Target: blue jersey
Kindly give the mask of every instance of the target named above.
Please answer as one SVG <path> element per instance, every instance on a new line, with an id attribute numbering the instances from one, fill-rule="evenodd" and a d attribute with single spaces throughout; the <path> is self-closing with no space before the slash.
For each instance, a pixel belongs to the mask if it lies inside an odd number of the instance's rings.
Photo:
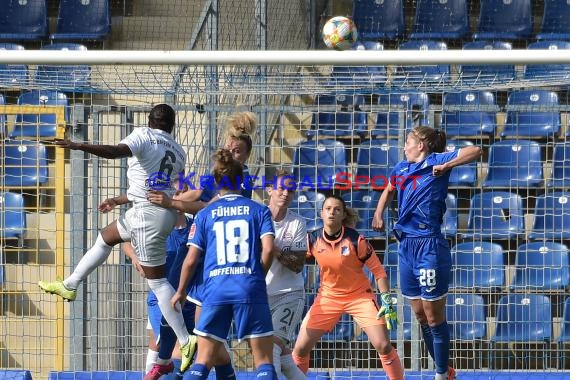
<path id="1" fill-rule="evenodd" d="M 213 179 L 213 175 L 205 177 L 204 178 L 201 184 L 202 192 L 200 199 L 200 201 L 208 203 L 218 192 L 215 184 Z M 247 165 L 243 165 L 243 169 L 244 181 L 242 187 L 241 195 L 249 199 L 253 198 L 252 197 L 252 190 L 254 185 L 253 180 L 250 176 L 249 171 Z"/>
<path id="2" fill-rule="evenodd" d="M 451 152 L 439 153 L 432 153 L 419 163 L 411 163 L 405 160 L 397 164 L 391 173 L 390 180 L 398 192 L 398 220 L 394 228 L 397 237 L 403 235 L 415 237 L 432 237 L 441 236 L 441 226 L 446 208 L 445 200 L 447 196 L 450 170 L 440 176 L 434 176 L 432 172 L 433 166 L 443 164 L 457 157 L 459 150 Z"/>
<path id="3" fill-rule="evenodd" d="M 203 254 L 203 305 L 215 305 L 245 303 L 267 303 L 267 295 L 265 281 L 265 274 L 261 261 L 261 239 L 268 234 L 275 235 L 270 210 L 265 206 L 239 195 L 233 194 L 228 194 L 203 209 L 197 214 L 189 236 L 189 244 L 200 249 Z"/>

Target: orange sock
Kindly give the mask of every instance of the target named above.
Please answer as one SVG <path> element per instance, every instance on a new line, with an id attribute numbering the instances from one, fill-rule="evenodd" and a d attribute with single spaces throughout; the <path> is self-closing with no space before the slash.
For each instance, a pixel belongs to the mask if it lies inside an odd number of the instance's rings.
<path id="1" fill-rule="evenodd" d="M 292 356 L 293 360 L 297 366 L 303 373 L 307 374 L 309 367 L 309 355 L 303 357 L 299 356 L 298 356 L 293 353 Z"/>
<path id="2" fill-rule="evenodd" d="M 404 380 L 404 374 L 401 362 L 398 354 L 396 349 L 392 349 L 389 354 L 385 355 L 379 355 L 381 361 L 383 366 L 384 371 L 390 380 Z"/>

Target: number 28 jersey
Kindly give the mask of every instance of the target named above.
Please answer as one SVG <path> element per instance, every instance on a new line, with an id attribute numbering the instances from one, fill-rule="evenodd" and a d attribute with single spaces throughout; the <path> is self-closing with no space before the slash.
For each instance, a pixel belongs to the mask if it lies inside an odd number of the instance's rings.
<path id="1" fill-rule="evenodd" d="M 127 196 L 130 201 L 135 202 L 146 201 L 147 191 L 150 190 L 149 181 L 157 180 L 174 179 L 178 178 L 180 172 L 183 172 L 186 164 L 186 154 L 180 145 L 176 142 L 171 134 L 161 130 L 147 127 L 136 127 L 133 132 L 123 139 L 120 143 L 128 146 L 132 153 L 132 156 L 128 158 L 128 166 L 127 175 L 129 182 L 129 186 L 127 192 Z M 170 198 L 174 194 L 175 190 L 172 186 L 172 180 L 169 185 L 164 191 Z"/>
<path id="2" fill-rule="evenodd" d="M 202 251 L 204 267 L 203 272 L 203 305 L 213 305 L 247 303 L 267 303 L 267 294 L 265 281 L 265 274 L 261 261 L 261 239 L 268 234 L 275 235 L 270 211 L 266 206 L 236 194 L 226 194 L 197 213 L 190 231 L 188 244 L 196 247 Z"/>

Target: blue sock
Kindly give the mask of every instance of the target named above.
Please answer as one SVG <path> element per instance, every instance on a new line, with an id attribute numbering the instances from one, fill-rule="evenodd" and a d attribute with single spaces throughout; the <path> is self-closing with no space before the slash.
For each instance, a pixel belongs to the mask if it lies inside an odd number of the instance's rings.
<path id="1" fill-rule="evenodd" d="M 174 364 L 174 370 L 170 373 L 161 377 L 161 380 L 180 380 L 183 378 L 183 374 L 181 373 L 180 372 L 181 359 L 172 359 L 172 363 Z"/>
<path id="2" fill-rule="evenodd" d="M 161 359 L 170 359 L 173 351 L 176 344 L 177 338 L 172 328 L 171 328 L 163 317 L 161 321 L 160 330 L 160 336 L 159 353 L 158 357 Z"/>
<path id="3" fill-rule="evenodd" d="M 256 378 L 258 379 L 269 380 L 278 380 L 274 365 L 273 367 L 273 364 L 261 364 L 257 369 L 257 374 Z"/>
<path id="4" fill-rule="evenodd" d="M 184 374 L 183 379 L 186 380 L 205 380 L 208 378 L 210 370 L 205 365 L 201 364 L 193 364 L 190 368 L 185 371 Z"/>
<path id="5" fill-rule="evenodd" d="M 215 366 L 216 378 L 218 380 L 234 380 L 236 379 L 236 375 L 233 367 L 231 363 L 229 363 L 225 365 Z"/>
<path id="6" fill-rule="evenodd" d="M 441 374 L 447 372 L 448 368 L 449 355 L 450 337 L 448 325 L 446 321 L 436 326 L 430 326 L 433 337 L 434 359 L 436 368 L 436 372 Z"/>
<path id="7" fill-rule="evenodd" d="M 431 357 L 435 360 L 434 348 L 433 337 L 431 329 L 428 324 L 421 324 L 420 326 L 422 331 L 423 339 L 427 349 Z"/>

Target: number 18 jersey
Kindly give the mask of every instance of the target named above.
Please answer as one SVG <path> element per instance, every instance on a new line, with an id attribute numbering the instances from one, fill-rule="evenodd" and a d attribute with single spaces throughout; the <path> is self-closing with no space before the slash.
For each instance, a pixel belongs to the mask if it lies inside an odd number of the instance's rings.
<path id="1" fill-rule="evenodd" d="M 203 209 L 197 214 L 193 225 L 190 231 L 188 244 L 196 247 L 203 252 L 204 258 L 203 283 L 203 305 L 215 305 L 245 303 L 267 303 L 267 296 L 265 280 L 265 274 L 261 261 L 261 239 L 268 234 L 274 235 L 274 230 L 270 210 L 265 206 L 240 195 L 232 194 L 227 194 Z"/>

